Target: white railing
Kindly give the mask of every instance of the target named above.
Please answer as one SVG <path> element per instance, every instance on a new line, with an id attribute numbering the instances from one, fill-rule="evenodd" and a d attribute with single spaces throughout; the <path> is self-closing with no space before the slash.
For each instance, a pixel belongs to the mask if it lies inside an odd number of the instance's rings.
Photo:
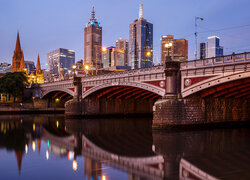
<path id="1" fill-rule="evenodd" d="M 245 62 L 250 62 L 250 52 L 246 53 L 234 54 L 231 55 L 219 57 L 210 58 L 197 60 L 190 61 L 184 62 L 181 63 L 181 70 L 191 69 L 196 68 L 200 68 L 212 66 L 216 66 L 228 64 L 235 64 Z"/>

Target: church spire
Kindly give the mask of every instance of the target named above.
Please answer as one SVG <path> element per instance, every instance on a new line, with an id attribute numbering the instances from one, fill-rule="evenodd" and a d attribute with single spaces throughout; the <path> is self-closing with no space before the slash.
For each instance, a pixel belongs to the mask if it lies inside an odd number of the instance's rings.
<path id="1" fill-rule="evenodd" d="M 41 74 L 41 69 L 40 60 L 39 53 L 38 55 L 37 61 L 36 72 L 37 74 Z"/>
<path id="2" fill-rule="evenodd" d="M 20 43 L 19 32 L 17 32 L 17 38 L 16 43 L 15 52 L 21 52 L 21 47 Z"/>

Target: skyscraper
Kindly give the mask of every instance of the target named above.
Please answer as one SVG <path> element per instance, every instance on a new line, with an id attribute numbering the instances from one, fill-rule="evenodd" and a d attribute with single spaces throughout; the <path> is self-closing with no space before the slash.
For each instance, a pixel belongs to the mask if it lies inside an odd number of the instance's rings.
<path id="1" fill-rule="evenodd" d="M 162 35 L 161 38 L 161 63 L 163 64 L 165 61 L 167 56 L 170 56 L 172 60 L 183 61 L 187 61 L 188 59 L 188 41 L 185 39 L 174 39 L 174 36 L 172 35 Z M 172 47 L 168 49 L 165 45 L 169 43 L 172 43 Z"/>
<path id="2" fill-rule="evenodd" d="M 88 64 L 91 67 L 98 69 L 102 67 L 102 28 L 97 20 L 97 19 L 95 16 L 94 5 L 93 7 L 90 21 L 88 23 L 84 29 L 84 64 Z"/>
<path id="3" fill-rule="evenodd" d="M 75 52 L 72 50 L 60 48 L 48 53 L 47 54 L 47 61 L 48 69 L 50 72 L 51 73 L 59 73 L 58 69 L 62 66 L 65 70 L 71 70 L 73 65 L 75 64 Z"/>
<path id="4" fill-rule="evenodd" d="M 123 50 L 125 54 L 124 53 L 125 58 L 125 62 L 124 60 L 125 66 L 128 66 L 128 40 L 122 39 L 121 38 L 118 40 L 116 40 L 116 48 L 119 49 Z"/>
<path id="5" fill-rule="evenodd" d="M 207 44 L 203 42 L 204 43 L 200 43 L 200 59 L 205 59 L 206 57 L 206 51 L 207 53 L 206 48 Z"/>
<path id="6" fill-rule="evenodd" d="M 208 36 L 207 51 L 207 58 L 216 57 L 223 56 L 223 48 L 224 47 L 220 46 L 220 38 L 217 36 L 210 36 L 209 38 Z"/>
<path id="7" fill-rule="evenodd" d="M 114 48 L 112 45 L 111 47 L 105 48 L 103 48 L 102 55 L 102 60 L 103 68 L 106 68 L 111 67 L 111 57 L 112 49 Z"/>
<path id="8" fill-rule="evenodd" d="M 131 65 L 131 68 L 134 69 L 141 68 L 145 68 L 149 67 L 153 65 L 153 24 L 149 23 L 146 19 L 143 18 L 143 5 L 141 4 L 140 3 L 139 18 L 129 25 L 129 65 Z"/>

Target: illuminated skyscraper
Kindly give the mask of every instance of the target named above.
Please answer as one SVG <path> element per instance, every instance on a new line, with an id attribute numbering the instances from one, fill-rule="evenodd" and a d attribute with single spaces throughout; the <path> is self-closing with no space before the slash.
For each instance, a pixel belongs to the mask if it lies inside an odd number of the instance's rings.
<path id="1" fill-rule="evenodd" d="M 143 18 L 143 5 L 141 4 L 140 3 L 139 18 L 129 25 L 129 65 L 131 65 L 131 68 L 134 69 L 141 68 L 145 68 L 149 67 L 153 65 L 153 24 L 149 23 L 146 19 Z"/>
<path id="2" fill-rule="evenodd" d="M 62 66 L 65 70 L 71 70 L 73 65 L 75 64 L 75 52 L 72 50 L 60 48 L 48 53 L 47 54 L 47 67 L 51 74 L 52 73 L 59 73 L 58 69 Z"/>
<path id="3" fill-rule="evenodd" d="M 125 62 L 124 60 L 125 66 L 128 66 L 128 40 L 122 39 L 118 39 L 120 40 L 116 40 L 116 48 L 119 49 L 123 50 L 125 54 L 124 53 L 125 58 Z"/>
<path id="4" fill-rule="evenodd" d="M 88 64 L 91 67 L 98 69 L 102 67 L 102 28 L 96 18 L 95 15 L 94 7 L 93 6 L 91 18 L 90 20 L 84 29 L 84 64 Z"/>
<path id="5" fill-rule="evenodd" d="M 174 39 L 174 36 L 172 35 L 162 35 L 161 38 L 161 63 L 163 64 L 165 61 L 167 56 L 170 56 L 172 60 L 183 61 L 187 61 L 188 59 L 188 41 L 185 39 Z M 169 43 L 172 43 L 172 47 L 168 49 L 165 45 Z"/>

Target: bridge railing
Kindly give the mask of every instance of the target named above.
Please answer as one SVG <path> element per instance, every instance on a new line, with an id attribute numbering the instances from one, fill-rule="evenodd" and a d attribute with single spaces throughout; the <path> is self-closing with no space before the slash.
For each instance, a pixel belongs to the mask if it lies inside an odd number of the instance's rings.
<path id="1" fill-rule="evenodd" d="M 215 66 L 218 65 L 229 64 L 233 64 L 243 62 L 250 61 L 250 52 L 246 53 L 234 54 L 231 55 L 218 57 L 203 59 L 190 61 L 184 62 L 181 63 L 181 70 L 203 67 Z"/>

